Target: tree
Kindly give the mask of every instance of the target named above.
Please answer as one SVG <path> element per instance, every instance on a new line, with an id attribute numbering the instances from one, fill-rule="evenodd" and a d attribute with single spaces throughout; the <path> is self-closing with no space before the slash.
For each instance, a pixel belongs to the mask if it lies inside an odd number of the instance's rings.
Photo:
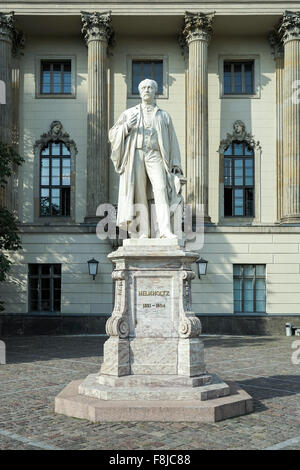
<path id="1" fill-rule="evenodd" d="M 6 208 L 0 206 L 0 282 L 2 282 L 6 279 L 11 263 L 7 255 L 3 254 L 3 250 L 8 251 L 15 251 L 21 248 L 21 242 L 18 233 L 18 227 L 17 220 L 14 214 Z M 13 148 L 11 145 L 1 142 L 0 143 L 0 187 L 5 189 L 9 177 L 14 173 L 17 166 L 21 165 L 24 160 Z M 2 302 L 0 300 L 0 312 L 4 309 Z"/>

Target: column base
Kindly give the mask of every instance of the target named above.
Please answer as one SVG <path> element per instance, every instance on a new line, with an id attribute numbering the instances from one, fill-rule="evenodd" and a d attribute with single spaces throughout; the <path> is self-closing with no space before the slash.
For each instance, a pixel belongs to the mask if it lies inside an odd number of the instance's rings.
<path id="1" fill-rule="evenodd" d="M 290 214 L 292 215 L 283 216 L 280 220 L 280 224 L 300 224 L 300 214 Z"/>

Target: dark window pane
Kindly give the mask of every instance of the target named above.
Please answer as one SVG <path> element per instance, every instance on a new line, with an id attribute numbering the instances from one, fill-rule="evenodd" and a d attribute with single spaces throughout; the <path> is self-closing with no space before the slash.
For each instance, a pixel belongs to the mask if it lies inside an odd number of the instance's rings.
<path id="1" fill-rule="evenodd" d="M 61 265 L 59 264 L 54 264 L 53 267 L 53 273 L 56 275 L 61 275 Z"/>
<path id="2" fill-rule="evenodd" d="M 62 215 L 66 216 L 70 216 L 70 188 L 63 188 L 62 191 Z"/>
<path id="3" fill-rule="evenodd" d="M 238 156 L 242 156 L 243 154 L 243 143 L 238 143 L 236 141 L 233 145 L 234 151 L 234 155 Z"/>
<path id="4" fill-rule="evenodd" d="M 241 276 L 242 274 L 242 266 L 240 265 L 233 265 L 233 274 L 237 276 Z"/>
<path id="5" fill-rule="evenodd" d="M 163 94 L 163 63 L 161 62 L 157 62 L 155 63 L 154 64 L 154 80 L 157 82 L 158 86 L 158 94 Z"/>
<path id="6" fill-rule="evenodd" d="M 44 186 L 48 186 L 49 184 L 49 177 L 41 177 L 41 184 Z"/>
<path id="7" fill-rule="evenodd" d="M 51 265 L 49 264 L 42 264 L 41 267 L 41 274 L 44 275 L 50 275 L 50 273 Z"/>
<path id="8" fill-rule="evenodd" d="M 227 186 L 232 186 L 232 160 L 227 158 L 225 158 L 224 161 L 224 185 Z"/>
<path id="9" fill-rule="evenodd" d="M 132 63 L 132 93 L 134 94 L 138 94 L 138 86 L 141 80 L 141 63 L 133 62 Z"/>
<path id="10" fill-rule="evenodd" d="M 146 62 L 144 63 L 143 78 L 153 79 L 152 74 L 152 63 L 148 63 Z"/>
<path id="11" fill-rule="evenodd" d="M 224 191 L 224 216 L 232 216 L 232 189 L 230 188 L 225 188 Z"/>
<path id="12" fill-rule="evenodd" d="M 253 64 L 251 63 L 247 63 L 244 65 L 245 69 L 245 93 L 250 94 L 251 94 L 254 92 L 253 87 Z"/>
<path id="13" fill-rule="evenodd" d="M 39 311 L 38 305 L 38 301 L 34 300 L 33 299 L 30 303 L 30 311 L 35 312 L 35 311 Z"/>
<path id="14" fill-rule="evenodd" d="M 239 159 L 235 159 L 234 162 L 234 185 L 237 186 L 242 186 L 243 184 L 243 161 Z M 242 193 L 241 196 L 242 198 Z"/>
<path id="15" fill-rule="evenodd" d="M 253 156 L 254 154 L 253 149 L 252 149 L 246 145 L 245 146 L 245 155 L 248 156 Z"/>
<path id="16" fill-rule="evenodd" d="M 254 216 L 254 195 L 253 188 L 246 188 L 245 191 L 245 214 L 246 216 L 250 217 Z"/>
<path id="17" fill-rule="evenodd" d="M 256 275 L 259 276 L 265 276 L 265 265 L 256 265 Z"/>
<path id="18" fill-rule="evenodd" d="M 242 66 L 243 65 L 235 63 L 237 64 L 234 64 L 234 92 L 238 94 L 242 93 Z"/>
<path id="19" fill-rule="evenodd" d="M 29 274 L 32 275 L 38 275 L 39 270 L 38 272 L 39 265 L 37 264 L 30 264 L 28 265 L 29 269 Z"/>
<path id="20" fill-rule="evenodd" d="M 231 64 L 224 62 L 224 94 L 228 94 L 232 93 L 232 83 L 231 68 Z"/>
<path id="21" fill-rule="evenodd" d="M 224 156 L 227 155 L 225 156 L 229 156 L 233 155 L 232 145 L 230 145 L 224 152 Z"/>
<path id="22" fill-rule="evenodd" d="M 37 288 L 35 289 L 30 289 L 29 293 L 30 297 L 30 300 L 36 302 L 38 302 L 38 290 Z M 38 281 L 38 279 L 35 280 Z"/>
<path id="23" fill-rule="evenodd" d="M 49 146 L 46 147 L 46 148 L 41 151 L 41 155 L 45 156 L 43 155 L 49 155 Z M 48 159 L 47 160 L 48 162 Z"/>
<path id="24" fill-rule="evenodd" d="M 65 146 L 67 145 L 62 144 L 62 155 L 70 155 L 70 150 Z"/>
<path id="25" fill-rule="evenodd" d="M 64 75 L 63 80 L 64 78 L 64 84 L 63 93 L 71 93 L 71 72 L 65 72 Z"/>
<path id="26" fill-rule="evenodd" d="M 52 155 L 55 156 L 61 155 L 60 144 L 61 143 L 52 143 Z M 55 166 L 59 165 L 59 159 L 53 159 L 52 161 L 52 165 L 55 162 L 57 162 Z"/>

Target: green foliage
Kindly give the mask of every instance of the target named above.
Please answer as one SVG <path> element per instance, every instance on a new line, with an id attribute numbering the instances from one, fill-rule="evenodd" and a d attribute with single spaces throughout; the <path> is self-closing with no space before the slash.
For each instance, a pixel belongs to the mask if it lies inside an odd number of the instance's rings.
<path id="1" fill-rule="evenodd" d="M 0 207 L 0 282 L 3 282 L 6 278 L 11 263 L 8 258 L 3 252 L 3 250 L 8 251 L 15 251 L 21 248 L 20 237 L 19 239 L 17 221 L 13 213 L 4 207 Z M 25 160 L 9 145 L 0 141 L 0 186 L 5 187 L 8 179 L 13 173 L 16 167 L 20 165 Z M 0 311 L 4 309 L 2 304 L 0 301 Z"/>
<path id="2" fill-rule="evenodd" d="M 12 175 L 16 167 L 17 166 L 21 165 L 24 160 L 13 148 L 11 145 L 4 143 L 0 141 L 0 184 L 3 188 L 7 182 L 7 178 Z"/>

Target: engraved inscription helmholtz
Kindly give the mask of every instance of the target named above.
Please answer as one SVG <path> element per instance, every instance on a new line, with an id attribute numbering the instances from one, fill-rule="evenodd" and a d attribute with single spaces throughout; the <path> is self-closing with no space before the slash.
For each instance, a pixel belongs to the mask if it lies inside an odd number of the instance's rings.
<path id="1" fill-rule="evenodd" d="M 141 309 L 146 310 L 150 309 L 152 311 L 148 314 L 154 313 L 155 314 L 162 313 L 166 308 L 171 306 L 169 301 L 170 297 L 170 289 L 164 289 L 160 288 L 156 290 L 142 289 L 137 289 L 137 298 L 138 304 Z"/>
<path id="2" fill-rule="evenodd" d="M 142 277 L 137 276 L 135 279 L 135 297 L 134 320 L 136 325 L 143 329 L 143 325 L 147 325 L 147 331 L 155 326 L 152 319 L 160 317 L 163 321 L 171 325 L 173 318 L 172 311 L 173 313 L 173 299 L 172 280 L 169 276 L 157 278 L 156 276 Z"/>
<path id="3" fill-rule="evenodd" d="M 166 297 L 170 296 L 170 291 L 168 290 L 145 291 L 140 290 L 139 292 L 138 290 L 138 296 L 147 296 L 156 297 L 154 296 Z M 142 304 L 143 308 L 165 308 L 166 304 L 162 301 L 160 302 L 148 303 L 144 303 Z"/>

